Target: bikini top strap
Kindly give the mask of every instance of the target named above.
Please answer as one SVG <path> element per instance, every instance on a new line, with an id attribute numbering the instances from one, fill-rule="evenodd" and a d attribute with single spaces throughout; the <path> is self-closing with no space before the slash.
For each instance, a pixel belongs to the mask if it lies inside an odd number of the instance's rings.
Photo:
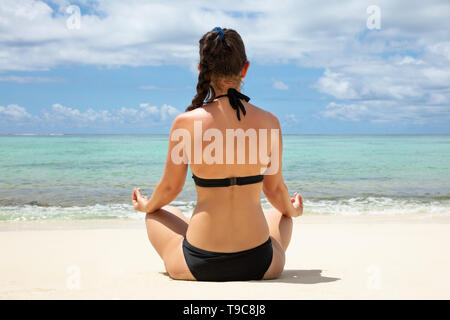
<path id="1" fill-rule="evenodd" d="M 218 179 L 206 179 L 198 177 L 193 174 L 192 177 L 196 185 L 202 187 L 227 187 L 235 185 L 244 185 L 258 183 L 263 181 L 264 176 L 260 175 L 240 177 L 233 177 Z"/>
<path id="2" fill-rule="evenodd" d="M 240 116 L 240 112 L 241 110 L 244 116 L 246 115 L 246 111 L 244 106 L 240 100 L 245 100 L 246 102 L 250 101 L 250 98 L 233 88 L 229 88 L 227 94 L 217 96 L 216 99 L 219 98 L 227 96 L 232 107 L 232 108 L 236 110 L 237 117 L 239 121 L 241 120 Z"/>

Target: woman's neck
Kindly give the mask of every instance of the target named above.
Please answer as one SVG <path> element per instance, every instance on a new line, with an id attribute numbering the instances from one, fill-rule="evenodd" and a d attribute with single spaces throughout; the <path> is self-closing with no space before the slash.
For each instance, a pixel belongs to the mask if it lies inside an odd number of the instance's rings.
<path id="1" fill-rule="evenodd" d="M 240 84 L 221 84 L 220 88 L 213 83 L 210 85 L 213 87 L 215 94 L 216 98 L 218 96 L 225 95 L 227 94 L 229 89 L 232 88 L 240 92 Z"/>

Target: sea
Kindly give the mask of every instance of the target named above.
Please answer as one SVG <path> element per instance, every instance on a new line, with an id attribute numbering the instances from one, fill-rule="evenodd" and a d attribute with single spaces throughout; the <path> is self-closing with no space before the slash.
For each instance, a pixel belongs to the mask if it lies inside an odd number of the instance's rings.
<path id="1" fill-rule="evenodd" d="M 56 134 L 52 135 L 0 135 L 0 221 L 88 220 L 93 219 L 141 219 L 143 214 L 134 211 L 131 203 L 132 189 L 139 186 L 144 194 L 151 195 L 162 174 L 168 146 L 168 135 L 71 135 Z M 298 192 L 303 195 L 306 215 L 413 215 L 425 217 L 450 216 L 450 135 L 284 135 L 283 140 L 283 175 L 290 193 Z M 196 197 L 194 184 L 189 171 L 184 188 L 173 204 L 188 215 L 192 214 Z M 270 205 L 262 193 L 261 200 L 264 208 L 269 209 Z"/>

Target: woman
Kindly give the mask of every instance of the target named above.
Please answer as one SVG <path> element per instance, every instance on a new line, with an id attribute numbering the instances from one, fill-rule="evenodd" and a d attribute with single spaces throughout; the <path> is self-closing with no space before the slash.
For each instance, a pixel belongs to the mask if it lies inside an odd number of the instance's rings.
<path id="1" fill-rule="evenodd" d="M 277 154 L 278 170 L 270 174 L 260 175 L 269 167 L 267 163 L 259 159 L 250 163 L 250 145 L 236 145 L 225 151 L 234 154 L 244 151 L 246 162 L 222 161 L 227 155 L 214 154 L 216 161 L 191 161 L 195 143 L 195 127 L 200 124 L 203 133 L 210 129 L 225 136 L 227 129 L 258 130 L 280 129 L 279 121 L 274 115 L 247 102 L 249 98 L 240 93 L 240 87 L 249 67 L 242 39 L 236 31 L 217 27 L 203 36 L 200 41 L 200 57 L 197 93 L 186 112 L 177 116 L 173 123 L 170 136 L 183 129 L 192 140 L 184 142 L 182 152 L 187 161 L 174 161 L 172 156 L 178 152 L 178 140 L 171 138 L 163 176 L 149 199 L 141 194 L 140 188 L 134 189 L 132 199 L 135 210 L 146 212 L 146 224 L 149 240 L 163 260 L 168 274 L 173 279 L 216 281 L 271 279 L 278 277 L 284 268 L 286 250 L 290 241 L 292 230 L 292 217 L 300 216 L 303 211 L 302 197 L 297 192 L 292 200 L 284 183 L 281 169 L 281 134 L 275 143 L 271 142 L 268 149 L 271 154 Z M 186 218 L 180 210 L 168 205 L 181 191 L 185 182 L 188 162 L 190 163 L 197 192 L 197 204 L 190 219 Z M 275 209 L 264 213 L 260 204 L 261 190 Z M 220 147 L 226 148 L 225 141 L 216 140 Z M 201 156 L 207 147 L 203 142 L 200 146 Z"/>

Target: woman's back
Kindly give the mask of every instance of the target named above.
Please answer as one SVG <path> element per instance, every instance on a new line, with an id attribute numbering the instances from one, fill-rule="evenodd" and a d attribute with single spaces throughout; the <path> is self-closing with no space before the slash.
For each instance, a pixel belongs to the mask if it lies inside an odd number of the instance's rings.
<path id="1" fill-rule="evenodd" d="M 246 113 L 239 121 L 227 98 L 221 98 L 205 106 L 186 113 L 186 128 L 190 131 L 191 141 L 190 164 L 192 173 L 197 177 L 209 179 L 254 176 L 262 174 L 267 166 L 265 159 L 270 156 L 271 144 L 270 137 L 272 129 L 276 129 L 277 121 L 273 115 L 248 103 L 243 102 Z M 197 187 L 197 204 L 190 222 L 187 234 L 188 241 L 194 245 L 211 251 L 228 252 L 239 251 L 254 247 L 267 239 L 269 232 L 260 203 L 262 190 L 262 183 L 254 183 L 245 185 L 237 185 L 226 187 Z M 194 157 L 196 152 L 202 155 L 201 161 Z"/>
<path id="2" fill-rule="evenodd" d="M 136 210 L 147 212 L 146 223 L 149 240 L 163 260 L 167 271 L 172 278 L 211 281 L 270 279 L 278 276 L 284 268 L 285 251 L 289 243 L 292 229 L 292 217 L 302 214 L 301 195 L 290 198 L 281 173 L 281 135 L 277 118 L 271 114 L 248 103 L 250 98 L 240 93 L 240 87 L 249 67 L 243 41 L 236 31 L 217 27 L 200 38 L 200 50 L 199 74 L 195 97 L 186 112 L 177 116 L 172 126 L 167 157 L 163 176 L 149 199 L 136 188 L 133 193 L 133 205 Z M 197 189 L 197 202 L 192 216 L 189 220 L 179 209 L 167 205 L 177 197 L 185 183 L 189 164 Z M 262 190 L 275 209 L 268 212 L 263 212 L 260 201 Z"/>

